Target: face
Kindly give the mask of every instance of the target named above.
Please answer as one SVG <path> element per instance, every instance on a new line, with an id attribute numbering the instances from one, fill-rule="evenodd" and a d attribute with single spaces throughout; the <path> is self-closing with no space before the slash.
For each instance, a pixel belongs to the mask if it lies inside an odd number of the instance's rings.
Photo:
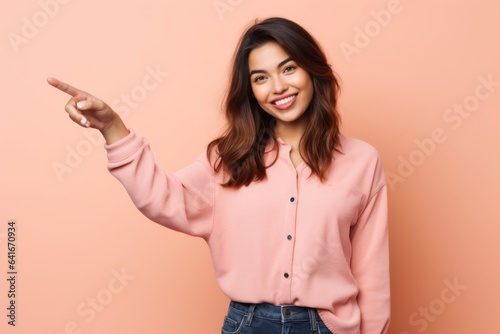
<path id="1" fill-rule="evenodd" d="M 310 75 L 303 69 L 297 66 L 296 62 L 284 51 L 280 45 L 274 42 L 268 42 L 260 47 L 253 49 L 249 55 L 249 65 L 251 85 L 254 96 L 263 110 L 276 119 L 276 126 L 279 128 L 289 127 L 306 122 L 306 117 L 303 117 L 311 101 L 313 94 L 313 84 Z"/>

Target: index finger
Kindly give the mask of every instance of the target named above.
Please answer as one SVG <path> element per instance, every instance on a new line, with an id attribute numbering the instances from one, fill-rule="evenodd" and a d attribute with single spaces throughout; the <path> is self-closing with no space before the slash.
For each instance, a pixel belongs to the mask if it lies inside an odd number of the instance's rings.
<path id="1" fill-rule="evenodd" d="M 58 89 L 72 96 L 73 97 L 75 97 L 81 94 L 85 94 L 86 93 L 68 84 L 51 77 L 50 77 L 46 79 L 48 83 Z"/>

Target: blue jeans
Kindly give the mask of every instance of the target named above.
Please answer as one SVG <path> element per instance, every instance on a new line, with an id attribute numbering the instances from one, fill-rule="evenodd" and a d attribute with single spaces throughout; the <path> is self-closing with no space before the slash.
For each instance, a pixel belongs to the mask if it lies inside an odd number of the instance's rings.
<path id="1" fill-rule="evenodd" d="M 277 306 L 265 303 L 257 304 L 248 304 L 231 301 L 227 315 L 225 318 L 221 333 L 224 334 L 305 334 L 309 333 L 324 334 L 333 334 L 327 328 L 321 319 L 316 309 L 296 306 Z"/>

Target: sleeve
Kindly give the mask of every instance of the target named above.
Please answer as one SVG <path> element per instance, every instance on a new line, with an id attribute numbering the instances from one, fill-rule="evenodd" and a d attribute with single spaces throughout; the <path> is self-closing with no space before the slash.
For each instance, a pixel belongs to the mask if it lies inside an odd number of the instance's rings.
<path id="1" fill-rule="evenodd" d="M 377 161 L 372 184 L 373 191 L 370 191 L 356 223 L 352 228 L 351 233 L 352 254 L 351 269 L 359 287 L 358 302 L 361 312 L 361 334 L 384 334 L 388 330 L 390 318 L 390 285 L 389 262 L 388 227 L 387 188 L 379 157 Z"/>
<path id="2" fill-rule="evenodd" d="M 176 173 L 169 173 L 164 171 L 155 163 L 153 154 L 146 139 L 138 135 L 131 129 L 130 134 L 119 141 L 110 145 L 105 145 L 108 158 L 108 169 L 123 185 L 137 208 L 147 217 L 151 220 L 173 230 L 199 237 L 206 238 L 210 235 L 213 223 L 213 214 L 214 186 L 215 178 L 205 154 L 200 155 L 193 163 Z"/>

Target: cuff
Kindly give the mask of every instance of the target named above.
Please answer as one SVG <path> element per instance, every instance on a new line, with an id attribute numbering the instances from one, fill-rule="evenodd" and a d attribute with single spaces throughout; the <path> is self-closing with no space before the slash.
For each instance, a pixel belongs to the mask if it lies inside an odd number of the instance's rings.
<path id="1" fill-rule="evenodd" d="M 108 162 L 116 162 L 121 161 L 126 159 L 136 152 L 138 148 L 142 146 L 144 139 L 136 134 L 133 129 L 128 129 L 130 133 L 116 142 L 109 145 L 104 143 L 104 148 L 106 149 L 107 153 Z"/>

